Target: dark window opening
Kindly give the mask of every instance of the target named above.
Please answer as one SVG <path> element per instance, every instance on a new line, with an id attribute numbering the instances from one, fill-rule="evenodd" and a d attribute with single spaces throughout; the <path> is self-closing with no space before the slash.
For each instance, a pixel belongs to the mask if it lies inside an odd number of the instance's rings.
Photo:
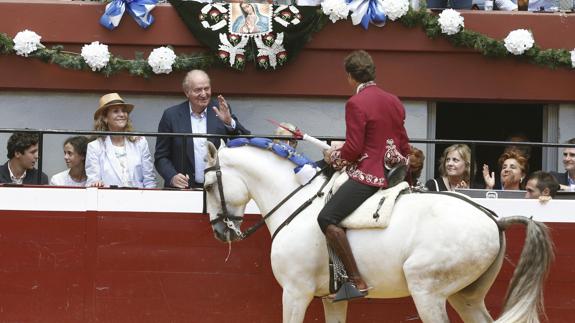
<path id="1" fill-rule="evenodd" d="M 465 140 L 475 140 L 506 141 L 511 135 L 524 134 L 532 142 L 542 142 L 543 126 L 543 104 L 502 104 L 438 102 L 436 106 L 436 139 L 447 139 L 460 140 L 468 144 Z M 483 164 L 488 164 L 491 171 L 495 172 L 497 185 L 499 185 L 499 175 L 500 169 L 497 162 L 505 147 L 488 145 L 476 145 L 474 158 L 475 166 L 475 174 L 472 186 L 476 188 L 484 188 L 484 183 L 481 171 Z M 542 168 L 542 151 L 540 147 L 533 147 L 530 154 L 528 174 Z M 437 170 L 437 163 L 441 156 L 443 151 L 448 145 L 435 145 L 435 166 L 434 177 L 440 176 Z"/>

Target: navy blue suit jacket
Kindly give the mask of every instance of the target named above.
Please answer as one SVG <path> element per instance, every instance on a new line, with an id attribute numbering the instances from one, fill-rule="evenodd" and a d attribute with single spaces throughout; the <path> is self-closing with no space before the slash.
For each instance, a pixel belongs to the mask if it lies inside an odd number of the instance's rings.
<path id="1" fill-rule="evenodd" d="M 551 172 L 551 173 L 557 180 L 561 185 L 569 185 L 568 177 L 568 173 L 567 172 L 561 173 L 555 172 Z"/>
<path id="2" fill-rule="evenodd" d="M 26 171 L 26 175 L 23 180 L 23 184 L 38 185 L 37 181 L 38 171 L 36 168 Z M 12 183 L 8 166 L 8 162 L 0 166 L 0 183 Z M 47 185 L 49 184 L 47 175 L 42 172 L 40 185 Z"/>
<path id="3" fill-rule="evenodd" d="M 170 182 L 172 177 L 179 173 L 186 174 L 190 177 L 189 187 L 195 187 L 200 186 L 195 182 L 194 159 L 194 149 L 193 138 L 187 138 L 186 157 L 182 156 L 183 139 L 180 137 L 158 137 L 155 150 L 155 167 L 164 180 L 166 188 L 170 186 Z M 163 133 L 192 133 L 189 102 L 186 101 L 178 105 L 173 106 L 165 110 L 159 123 L 158 128 L 158 132 Z M 219 105 L 216 99 L 212 99 L 207 108 L 207 134 L 214 134 L 239 135 L 248 135 L 251 133 L 240 124 L 236 117 L 232 113 L 232 116 L 236 123 L 236 127 L 233 131 L 229 131 L 225 125 L 216 115 L 211 107 Z M 218 148 L 220 144 L 220 138 L 210 138 L 209 140 Z"/>

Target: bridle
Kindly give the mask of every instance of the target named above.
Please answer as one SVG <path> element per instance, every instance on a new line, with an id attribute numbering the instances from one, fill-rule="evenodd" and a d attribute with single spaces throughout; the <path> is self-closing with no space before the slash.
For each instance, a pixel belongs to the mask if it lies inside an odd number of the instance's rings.
<path id="1" fill-rule="evenodd" d="M 298 192 L 312 182 L 316 177 L 320 175 L 327 166 L 321 169 L 305 184 L 301 185 L 294 190 L 283 199 L 259 221 L 244 232 L 241 231 L 233 221 L 239 220 L 243 220 L 243 217 L 231 215 L 227 208 L 223 189 L 222 174 L 218 156 L 217 155 L 215 165 L 204 170 L 204 175 L 211 171 L 215 171 L 217 180 L 222 212 L 217 214 L 216 218 L 210 221 L 211 226 L 219 222 L 223 222 L 229 229 L 234 231 L 239 240 L 244 240 L 265 224 L 265 221 L 292 197 Z M 322 191 L 328 182 L 327 178 L 319 190 L 319 191 L 306 201 L 287 218 L 273 234 L 272 239 L 273 240 L 280 230 L 288 224 L 316 198 L 323 195 Z"/>
<path id="2" fill-rule="evenodd" d="M 221 168 L 219 161 L 219 157 L 216 157 L 216 161 L 215 165 L 211 167 L 205 168 L 204 175 L 211 171 L 215 171 L 218 185 L 218 189 L 220 197 L 221 207 L 222 212 L 217 214 L 217 218 L 210 221 L 210 224 L 213 225 L 219 222 L 223 222 L 229 229 L 233 230 L 240 239 L 244 239 L 245 235 L 241 231 L 235 224 L 233 221 L 238 220 L 243 220 L 243 217 L 231 215 L 227 208 L 225 197 L 223 189 Z"/>

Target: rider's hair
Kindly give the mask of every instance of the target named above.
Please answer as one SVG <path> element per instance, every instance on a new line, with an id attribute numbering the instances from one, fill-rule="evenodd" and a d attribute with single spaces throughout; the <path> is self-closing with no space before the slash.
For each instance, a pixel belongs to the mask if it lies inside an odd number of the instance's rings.
<path id="1" fill-rule="evenodd" d="M 360 83 L 363 83 L 375 80 L 375 66 L 373 61 L 371 57 L 367 52 L 362 50 L 358 50 L 353 52 L 346 57 L 344 61 L 345 69 L 348 74 L 356 81 Z"/>

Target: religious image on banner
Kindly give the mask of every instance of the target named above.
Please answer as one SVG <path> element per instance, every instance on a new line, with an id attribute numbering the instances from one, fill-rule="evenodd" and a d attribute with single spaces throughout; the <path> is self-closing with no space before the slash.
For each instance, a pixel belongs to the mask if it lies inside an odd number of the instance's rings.
<path id="1" fill-rule="evenodd" d="M 239 70 L 243 70 L 247 61 L 255 62 L 258 68 L 266 69 L 275 69 L 282 66 L 304 46 L 311 30 L 317 30 L 316 26 L 320 24 L 321 13 L 314 7 L 299 7 L 292 5 L 280 5 L 269 3 L 239 2 L 223 2 L 201 3 L 194 1 L 168 0 L 182 18 L 195 37 L 215 52 L 218 59 L 226 65 Z"/>
<path id="2" fill-rule="evenodd" d="M 244 34 L 252 34 L 267 33 L 271 31 L 272 13 L 272 9 L 270 4 L 244 3 L 230 3 L 230 19 L 231 23 L 229 26 L 230 32 L 241 35 Z"/>

